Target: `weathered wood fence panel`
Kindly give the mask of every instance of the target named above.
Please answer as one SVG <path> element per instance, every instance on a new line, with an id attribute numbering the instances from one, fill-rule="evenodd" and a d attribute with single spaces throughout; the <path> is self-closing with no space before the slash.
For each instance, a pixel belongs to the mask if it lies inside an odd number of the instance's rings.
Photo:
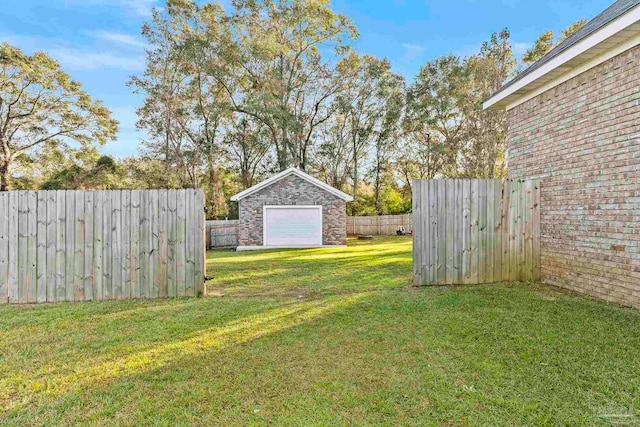
<path id="1" fill-rule="evenodd" d="M 406 215 L 394 215 L 372 216 L 351 216 L 347 217 L 347 235 L 396 235 L 396 232 L 402 227 L 407 231 L 412 230 L 412 215 L 408 214 Z"/>
<path id="2" fill-rule="evenodd" d="M 239 224 L 239 220 L 208 220 L 206 223 L 208 240 L 207 245 L 209 248 L 222 247 L 229 247 L 238 246 Z"/>
<path id="3" fill-rule="evenodd" d="M 181 190 L 64 191 L 22 191 L 0 192 L 0 303 L 32 303 L 188 296 L 204 293 L 205 256 L 204 195 L 201 190 Z"/>
<path id="4" fill-rule="evenodd" d="M 506 180 L 483 180 L 413 180 L 413 271 L 414 283 L 418 285 L 474 284 L 513 281 L 538 280 L 540 275 L 540 182 L 536 180 Z"/>

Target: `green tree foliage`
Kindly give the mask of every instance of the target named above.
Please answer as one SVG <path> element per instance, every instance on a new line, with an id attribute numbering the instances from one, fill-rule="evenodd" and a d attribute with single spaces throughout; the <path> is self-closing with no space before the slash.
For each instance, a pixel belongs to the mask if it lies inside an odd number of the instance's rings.
<path id="1" fill-rule="evenodd" d="M 0 46 L 0 191 L 5 191 L 9 188 L 12 168 L 21 156 L 37 156 L 39 151 L 48 151 L 50 155 L 60 154 L 66 156 L 75 151 L 89 148 L 115 137 L 118 125 L 111 117 L 110 111 L 99 101 L 92 100 L 82 87 L 60 68 L 59 64 L 44 53 L 38 52 L 28 56 L 15 47 L 3 42 Z"/>
<path id="2" fill-rule="evenodd" d="M 357 53 L 349 45 L 358 35 L 352 21 L 331 9 L 329 0 L 233 0 L 230 5 L 182 0 L 168 0 L 165 8 L 156 10 L 141 30 L 148 43 L 145 72 L 130 79 L 130 87 L 144 97 L 136 124 L 148 134 L 137 156 L 120 160 L 101 158 L 96 147 L 115 134 L 116 124 L 101 104 L 92 100 L 43 53 L 28 57 L 4 44 L 0 125 L 8 122 L 9 133 L 0 133 L 5 149 L 0 152 L 0 166 L 13 164 L 12 184 L 17 188 L 174 188 L 197 187 L 205 189 L 208 218 L 221 218 L 237 216 L 237 205 L 228 201 L 231 195 L 286 167 L 296 166 L 354 196 L 350 214 L 399 214 L 411 210 L 411 180 L 447 177 L 491 178 L 505 175 L 506 120 L 504 112 L 482 110 L 482 102 L 514 74 L 516 65 L 507 30 L 492 35 L 476 54 L 466 57 L 447 55 L 428 61 L 408 85 L 387 60 Z M 553 46 L 553 34 L 545 34 L 524 60 L 533 60 Z M 583 24 L 577 23 L 563 32 L 564 38 Z"/>
<path id="3" fill-rule="evenodd" d="M 554 47 L 569 37 L 584 26 L 587 22 L 587 19 L 582 19 L 573 23 L 564 30 L 561 31 L 556 41 L 554 43 L 554 38 L 556 37 L 552 31 L 547 31 L 541 34 L 532 47 L 525 52 L 522 59 L 523 63 L 528 66 L 536 62 L 550 51 Z"/>

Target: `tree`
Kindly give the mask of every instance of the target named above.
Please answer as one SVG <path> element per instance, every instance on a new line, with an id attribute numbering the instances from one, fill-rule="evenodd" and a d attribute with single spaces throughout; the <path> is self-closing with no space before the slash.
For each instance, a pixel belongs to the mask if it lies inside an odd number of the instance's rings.
<path id="1" fill-rule="evenodd" d="M 528 66 L 536 62 L 552 49 L 554 45 L 554 33 L 551 31 L 546 31 L 539 36 L 534 43 L 534 45 L 523 54 L 522 62 Z"/>
<path id="2" fill-rule="evenodd" d="M 117 172 L 117 164 L 115 160 L 108 156 L 101 156 L 92 164 L 87 167 L 76 163 L 59 171 L 50 179 L 45 182 L 40 188 L 44 190 L 71 189 L 106 189 L 115 188 L 110 185 L 115 180 L 111 177 Z"/>
<path id="3" fill-rule="evenodd" d="M 431 176 L 438 174 L 454 177 L 457 172 L 458 152 L 464 140 L 464 123 L 460 101 L 463 97 L 468 83 L 468 72 L 460 58 L 454 55 L 441 57 L 424 65 L 420 70 L 415 80 L 407 90 L 407 112 L 404 126 L 408 137 L 422 144 L 419 150 L 428 162 L 426 175 Z"/>
<path id="4" fill-rule="evenodd" d="M 230 20 L 234 36 L 227 56 L 235 73 L 239 76 L 240 85 L 238 90 L 229 92 L 234 111 L 247 114 L 261 122 L 269 131 L 275 151 L 279 169 L 283 170 L 292 165 L 300 167 L 304 171 L 307 167 L 316 132 L 334 113 L 332 100 L 340 90 L 343 83 L 338 77 L 335 65 L 348 49 L 343 40 L 355 38 L 357 33 L 352 23 L 344 15 L 336 14 L 330 9 L 328 0 L 303 1 L 285 0 L 236 0 Z M 334 51 L 331 59 L 324 59 L 321 52 L 330 50 Z"/>
<path id="5" fill-rule="evenodd" d="M 15 47 L 3 42 L 0 46 L 0 191 L 8 191 L 13 165 L 18 157 L 45 148 L 65 153 L 70 153 L 78 149 L 85 149 L 91 147 L 96 143 L 102 146 L 107 140 L 115 138 L 119 124 L 112 118 L 109 110 L 99 101 L 94 100 L 82 89 L 81 84 L 75 81 L 61 69 L 59 64 L 44 53 L 37 52 L 32 55 L 27 55 Z"/>
<path id="6" fill-rule="evenodd" d="M 459 104 L 463 114 L 464 130 L 464 142 L 460 154 L 461 175 L 472 178 L 491 178 L 502 177 L 506 171 L 504 154 L 506 149 L 506 115 L 505 111 L 487 110 L 482 109 L 482 101 L 498 90 L 504 81 L 513 76 L 516 63 L 509 39 L 509 32 L 505 29 L 499 33 L 493 34 L 489 42 L 484 42 L 479 53 L 465 60 L 469 84 L 464 96 L 460 100 Z"/>
<path id="7" fill-rule="evenodd" d="M 557 42 L 557 44 L 559 44 L 579 30 L 588 22 L 586 18 L 577 21 L 573 23 L 568 27 L 565 30 L 561 31 L 561 34 Z"/>
<path id="8" fill-rule="evenodd" d="M 389 63 L 385 61 L 382 66 L 381 76 L 377 85 L 377 95 L 379 102 L 383 108 L 379 123 L 376 127 L 373 146 L 373 163 L 371 173 L 373 178 L 374 194 L 374 206 L 378 215 L 382 215 L 385 211 L 381 195 L 384 185 L 388 183 L 391 174 L 392 156 L 397 152 L 399 140 L 401 136 L 401 122 L 404 105 L 405 89 L 404 80 L 401 76 L 391 72 Z"/>
<path id="9" fill-rule="evenodd" d="M 249 188 L 257 183 L 257 178 L 263 175 L 264 171 L 269 168 L 269 161 L 268 154 L 270 146 L 270 138 L 266 129 L 262 124 L 250 118 L 242 117 L 225 136 L 224 140 L 230 157 L 233 163 L 233 168 L 237 171 L 241 178 L 242 186 L 243 190 Z"/>
<path id="10" fill-rule="evenodd" d="M 363 164 L 375 143 L 381 154 L 387 151 L 386 145 L 390 140 L 397 124 L 402 110 L 404 83 L 402 77 L 392 72 L 390 61 L 378 59 L 369 55 L 359 56 L 353 52 L 338 65 L 345 87 L 336 98 L 337 122 L 335 131 L 347 140 L 345 146 L 350 165 L 353 198 L 358 199 L 358 188 L 362 172 L 366 171 Z M 353 214 L 358 208 L 358 202 L 351 204 Z M 381 159 L 380 166 L 387 160 Z"/>
<path id="11" fill-rule="evenodd" d="M 562 30 L 558 39 L 554 42 L 555 34 L 551 31 L 547 31 L 541 34 L 532 47 L 526 51 L 521 61 L 528 66 L 536 62 L 549 52 L 554 47 L 569 37 L 584 26 L 587 22 L 587 19 L 582 19 L 573 23 L 564 30 Z"/>
<path id="12" fill-rule="evenodd" d="M 226 26 L 220 23 L 225 13 L 216 3 L 201 7 L 189 2 L 176 1 L 168 3 L 167 16 L 154 10 L 152 22 L 143 26 L 143 35 L 147 38 L 150 48 L 147 52 L 147 69 L 142 77 L 133 77 L 130 83 L 138 91 L 146 94 L 145 103 L 138 111 L 138 126 L 147 129 L 151 139 L 145 142 L 146 154 L 151 157 L 164 158 L 167 180 L 173 167 L 177 170 L 183 187 L 204 187 L 210 211 L 218 215 L 225 214 L 227 209 L 221 182 L 221 161 L 226 153 L 222 144 L 224 122 L 230 119 L 230 111 L 224 107 L 227 97 L 226 87 L 221 84 L 217 71 Z"/>

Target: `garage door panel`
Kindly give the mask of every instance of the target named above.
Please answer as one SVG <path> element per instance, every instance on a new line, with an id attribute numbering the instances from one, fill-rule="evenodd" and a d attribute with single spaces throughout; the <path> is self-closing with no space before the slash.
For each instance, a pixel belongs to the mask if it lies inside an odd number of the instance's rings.
<path id="1" fill-rule="evenodd" d="M 322 245 L 322 211 L 321 207 L 265 207 L 264 213 L 265 217 L 264 222 L 264 228 L 265 244 L 269 246 L 318 246 Z"/>

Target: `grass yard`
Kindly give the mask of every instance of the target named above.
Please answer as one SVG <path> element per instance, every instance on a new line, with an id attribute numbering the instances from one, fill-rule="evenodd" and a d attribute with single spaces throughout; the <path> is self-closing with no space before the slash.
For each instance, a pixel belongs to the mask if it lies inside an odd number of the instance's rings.
<path id="1" fill-rule="evenodd" d="M 253 252 L 210 251 L 208 298 L 0 307 L 0 425 L 221 425 L 421 425 L 473 426 L 480 425 L 640 425 L 640 312 L 534 285 L 410 288 L 411 240 L 395 237 L 366 242 L 350 241 L 350 248 Z"/>

